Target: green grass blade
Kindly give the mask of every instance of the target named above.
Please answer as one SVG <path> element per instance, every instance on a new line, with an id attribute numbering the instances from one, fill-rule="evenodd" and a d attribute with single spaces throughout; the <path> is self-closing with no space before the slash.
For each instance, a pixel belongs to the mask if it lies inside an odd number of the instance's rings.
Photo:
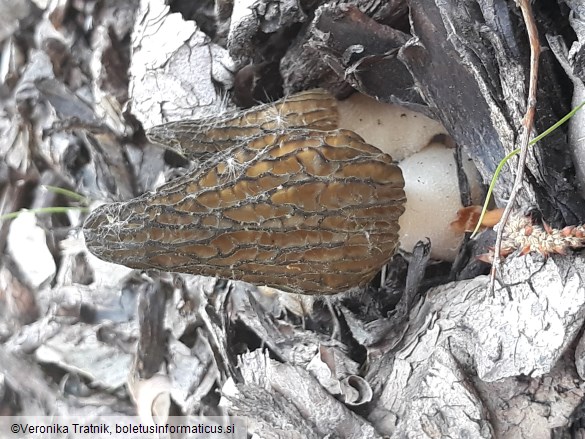
<path id="1" fill-rule="evenodd" d="M 85 207 L 68 206 L 66 207 L 49 207 L 17 211 L 19 212 L 13 212 L 6 214 L 0 216 L 0 221 L 2 221 L 17 218 L 22 212 L 31 212 L 35 214 L 45 214 L 62 213 L 66 213 L 71 210 L 78 210 L 81 212 L 89 212 L 89 208 Z"/>
<path id="2" fill-rule="evenodd" d="M 90 204 L 90 200 L 87 198 L 73 191 L 59 187 L 48 185 L 42 185 L 42 187 L 53 193 L 60 194 L 79 202 L 86 206 Z"/>
<path id="3" fill-rule="evenodd" d="M 496 169 L 489 186 L 479 219 L 473 232 L 472 233 L 471 238 L 475 237 L 479 230 L 484 217 L 487 211 L 493 190 L 494 190 L 496 182 L 502 169 L 509 159 L 515 155 L 519 154 L 520 148 L 514 150 L 505 156 L 499 163 Z"/>
<path id="4" fill-rule="evenodd" d="M 502 159 L 498 165 L 490 183 L 478 222 L 471 236 L 471 238 L 476 236 L 481 226 L 484 217 L 487 211 L 493 190 L 498 177 L 504 165 L 508 162 L 510 158 L 516 155 L 520 152 L 519 148 L 509 153 Z M 530 141 L 528 145 L 533 145 L 554 131 L 571 118 L 578 111 L 585 105 L 585 102 L 583 102 L 572 110 L 566 115 L 542 133 Z"/>

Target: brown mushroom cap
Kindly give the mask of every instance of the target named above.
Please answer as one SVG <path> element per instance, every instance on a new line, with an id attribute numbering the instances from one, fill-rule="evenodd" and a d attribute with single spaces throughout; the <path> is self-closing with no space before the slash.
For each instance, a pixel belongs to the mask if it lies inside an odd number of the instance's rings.
<path id="1" fill-rule="evenodd" d="M 170 271 L 235 279 L 297 293 L 314 294 L 334 294 L 367 284 L 392 255 L 398 243 L 398 219 L 404 210 L 404 183 L 401 171 L 393 162 L 391 157 L 365 142 L 353 132 L 344 130 L 328 131 L 290 129 L 285 132 L 270 132 L 253 136 L 205 162 L 196 170 L 162 186 L 156 191 L 126 202 L 101 206 L 89 216 L 84 226 L 86 242 L 90 251 L 102 259 L 140 269 L 153 268 Z"/>

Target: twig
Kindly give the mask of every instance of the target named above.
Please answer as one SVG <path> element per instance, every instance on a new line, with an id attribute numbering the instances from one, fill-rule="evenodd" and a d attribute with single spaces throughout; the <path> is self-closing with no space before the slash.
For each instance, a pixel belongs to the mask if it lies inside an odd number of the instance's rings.
<path id="1" fill-rule="evenodd" d="M 526 25 L 530 46 L 530 75 L 529 88 L 526 112 L 522 122 L 523 130 L 520 145 L 520 154 L 514 183 L 510 195 L 508 203 L 505 209 L 497 232 L 493 263 L 490 278 L 490 291 L 492 295 L 494 291 L 496 272 L 501 260 L 501 246 L 503 238 L 504 229 L 513 207 L 518 193 L 521 188 L 528 151 L 530 135 L 533 129 L 536 107 L 536 103 L 538 72 L 538 67 L 540 52 L 540 45 L 538 33 L 531 6 L 530 0 L 516 0 L 517 4 L 521 9 L 524 21 Z"/>

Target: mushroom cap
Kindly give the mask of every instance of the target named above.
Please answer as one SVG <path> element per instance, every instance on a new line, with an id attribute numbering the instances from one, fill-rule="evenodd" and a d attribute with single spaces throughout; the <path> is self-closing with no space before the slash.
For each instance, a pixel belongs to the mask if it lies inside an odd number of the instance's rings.
<path id="1" fill-rule="evenodd" d="M 398 219 L 404 210 L 404 181 L 401 171 L 389 155 L 366 143 L 354 132 L 346 130 L 324 131 L 300 129 L 288 129 L 284 132 L 273 131 L 250 137 L 206 161 L 193 171 L 133 200 L 101 206 L 86 219 L 84 230 L 87 246 L 92 253 L 105 260 L 140 269 L 154 269 L 235 279 L 297 293 L 312 294 L 331 294 L 349 290 L 366 285 L 394 253 L 398 242 Z"/>

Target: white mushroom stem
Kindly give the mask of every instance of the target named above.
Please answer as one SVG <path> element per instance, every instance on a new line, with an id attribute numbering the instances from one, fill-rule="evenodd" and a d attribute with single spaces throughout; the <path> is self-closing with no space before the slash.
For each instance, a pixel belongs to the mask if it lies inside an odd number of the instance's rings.
<path id="1" fill-rule="evenodd" d="M 379 148 L 390 155 L 397 161 L 401 160 L 419 151 L 431 142 L 434 137 L 441 134 L 448 135 L 442 124 L 420 113 L 412 111 L 401 106 L 380 102 L 363 94 L 355 93 L 347 99 L 338 102 L 339 128 L 349 129 L 360 135 L 366 142 Z"/>
<path id="2" fill-rule="evenodd" d="M 431 240 L 431 258 L 453 261 L 463 238 L 463 234 L 452 229 L 449 224 L 456 219 L 458 210 L 462 208 L 455 151 L 440 143 L 428 144 L 439 134 L 448 134 L 440 123 L 420 114 L 396 105 L 384 104 L 364 95 L 356 93 L 346 100 L 338 102 L 339 120 L 339 127 L 353 130 L 370 143 L 398 160 L 404 176 L 406 197 L 405 213 L 400 217 L 400 247 L 407 251 L 411 251 L 417 242 L 426 238 Z M 476 203 L 480 203 L 480 177 L 472 162 L 464 159 L 464 170 L 468 177 L 473 198 Z"/>
<path id="3" fill-rule="evenodd" d="M 405 182 L 405 190 L 407 201 L 405 206 L 406 210 L 399 220 L 400 228 L 400 240 L 401 248 L 411 252 L 416 242 L 427 237 L 431 240 L 431 258 L 453 261 L 464 236 L 450 227 L 450 223 L 456 218 L 456 212 L 462 208 L 455 155 L 455 151 L 441 144 L 435 143 L 399 163 L 402 170 Z M 478 189 L 478 179 L 472 173 L 471 184 L 473 192 Z"/>

